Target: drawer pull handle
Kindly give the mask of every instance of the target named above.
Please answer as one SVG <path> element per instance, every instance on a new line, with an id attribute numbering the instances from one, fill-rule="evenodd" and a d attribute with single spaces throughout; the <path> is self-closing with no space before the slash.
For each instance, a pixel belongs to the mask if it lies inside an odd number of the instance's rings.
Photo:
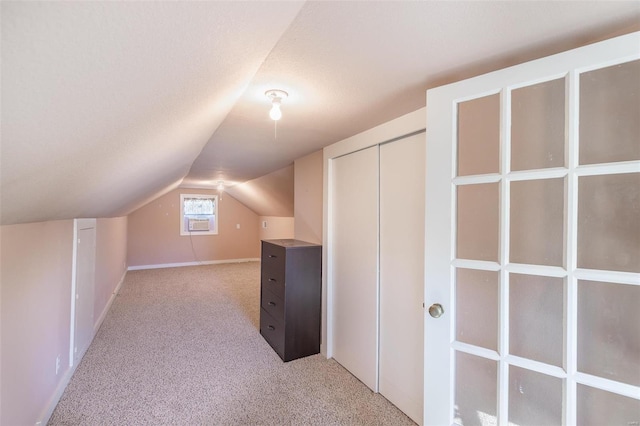
<path id="1" fill-rule="evenodd" d="M 276 279 L 272 278 L 269 278 L 268 281 L 272 282 L 276 282 Z"/>
<path id="2" fill-rule="evenodd" d="M 274 329 L 275 331 L 275 327 L 271 325 L 268 325 L 268 329 L 273 331 Z"/>
<path id="3" fill-rule="evenodd" d="M 269 258 L 277 258 L 277 256 L 275 255 L 269 255 Z"/>
<path id="4" fill-rule="evenodd" d="M 267 303 L 269 304 L 267 305 L 272 306 L 276 306 L 276 303 L 271 301 Z"/>

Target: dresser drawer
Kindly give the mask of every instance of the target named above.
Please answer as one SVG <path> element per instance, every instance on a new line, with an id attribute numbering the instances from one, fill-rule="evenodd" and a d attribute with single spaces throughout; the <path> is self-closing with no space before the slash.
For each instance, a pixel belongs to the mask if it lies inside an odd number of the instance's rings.
<path id="1" fill-rule="evenodd" d="M 283 299 L 272 292 L 267 290 L 263 288 L 261 298 L 261 307 L 265 310 L 277 320 L 284 324 L 284 304 Z"/>
<path id="2" fill-rule="evenodd" d="M 282 323 L 276 320 L 262 307 L 260 314 L 260 333 L 280 357 L 284 359 L 284 350 L 285 338 L 284 327 Z"/>
<path id="3" fill-rule="evenodd" d="M 263 242 L 262 245 L 261 270 L 261 285 L 263 289 L 267 289 L 272 292 L 278 297 L 284 300 L 285 288 L 286 250 L 282 247 Z"/>
<path id="4" fill-rule="evenodd" d="M 267 290 L 271 292 L 279 298 L 284 299 L 285 291 L 285 280 L 284 275 L 273 274 L 263 271 L 261 275 L 261 287 L 263 290 Z"/>
<path id="5" fill-rule="evenodd" d="M 286 256 L 286 250 L 284 247 L 271 244 L 264 242 L 262 244 L 262 264 L 264 267 L 271 268 L 273 267 L 282 269 L 283 274 Z"/>

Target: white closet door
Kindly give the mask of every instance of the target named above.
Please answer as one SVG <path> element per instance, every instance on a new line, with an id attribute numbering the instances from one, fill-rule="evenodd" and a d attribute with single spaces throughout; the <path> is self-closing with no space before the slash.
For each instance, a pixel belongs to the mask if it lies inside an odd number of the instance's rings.
<path id="1" fill-rule="evenodd" d="M 333 357 L 359 379 L 373 390 L 377 392 L 378 314 L 377 266 L 378 256 L 378 147 L 375 146 L 332 160 L 332 237 L 333 245 L 331 254 L 333 290 L 331 295 L 332 315 Z"/>
<path id="2" fill-rule="evenodd" d="M 73 365 L 78 365 L 92 341 L 94 336 L 94 301 L 96 238 L 96 219 L 75 219 L 76 234 L 75 265 L 76 269 L 73 299 L 74 312 L 75 312 L 71 345 Z"/>
<path id="3" fill-rule="evenodd" d="M 424 339 L 423 314 L 424 244 L 425 134 L 422 133 L 380 146 L 380 312 L 379 387 L 380 393 L 418 423 L 422 424 L 423 410 L 423 343 Z"/>

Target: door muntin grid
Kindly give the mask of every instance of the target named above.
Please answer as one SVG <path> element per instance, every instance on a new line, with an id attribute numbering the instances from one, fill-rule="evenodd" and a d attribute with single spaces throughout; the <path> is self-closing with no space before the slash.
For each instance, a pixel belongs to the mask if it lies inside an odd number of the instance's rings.
<path id="1" fill-rule="evenodd" d="M 623 156 L 602 154 L 590 133 L 588 155 L 580 151 L 579 134 L 590 129 L 578 118 L 585 99 L 604 95 L 593 75 L 604 75 L 609 84 L 617 80 L 600 68 L 513 87 L 457 102 L 453 182 L 455 258 L 452 269 L 453 328 L 451 357 L 456 370 L 453 381 L 454 421 L 458 424 L 526 424 L 535 422 L 567 423 L 576 418 L 576 407 L 586 401 L 615 399 L 623 412 L 640 412 L 640 392 L 636 378 L 631 372 L 640 357 L 640 337 L 636 327 L 632 311 L 610 316 L 597 323 L 604 328 L 627 322 L 608 337 L 619 345 L 594 357 L 581 356 L 581 351 L 598 345 L 586 334 L 590 324 L 583 318 L 593 318 L 579 309 L 588 288 L 577 278 L 591 278 L 615 286 L 625 285 L 625 296 L 640 303 L 640 247 L 640 224 L 639 162 L 640 132 L 635 121 L 622 130 L 607 122 L 598 126 L 599 138 L 621 134 Z M 611 235 L 626 242 L 614 248 L 613 260 L 597 263 L 598 254 L 584 254 L 600 237 Z M 614 65 L 610 74 L 627 76 L 638 68 L 638 60 Z M 589 238 L 582 235 L 589 227 L 579 220 L 587 216 L 600 224 Z M 606 118 L 606 104 L 615 111 L 625 110 L 609 95 L 599 113 Z M 640 89 L 632 89 L 622 102 L 640 104 Z M 472 388 L 460 374 L 478 364 Z M 587 77 L 590 87 L 597 87 L 597 95 L 584 94 L 579 84 Z M 498 397 L 488 402 L 483 393 L 495 387 Z M 589 107 L 590 127 L 597 126 L 598 115 Z M 591 202 L 587 194 L 600 193 L 605 202 Z M 534 339 L 549 345 L 542 351 L 530 342 Z M 623 367 L 615 369 L 616 356 L 623 358 Z M 596 156 L 607 161 L 613 158 L 615 163 L 593 162 Z M 585 385 L 601 392 L 583 391 Z M 621 224 L 615 220 L 616 212 L 622 217 Z M 487 284 L 492 273 L 496 283 Z M 478 276 L 476 287 L 470 276 Z M 590 304 L 599 306 L 595 296 Z M 550 129 L 539 129 L 548 122 Z M 529 415 L 538 406 L 537 415 Z M 579 163 L 585 157 L 589 164 Z"/>

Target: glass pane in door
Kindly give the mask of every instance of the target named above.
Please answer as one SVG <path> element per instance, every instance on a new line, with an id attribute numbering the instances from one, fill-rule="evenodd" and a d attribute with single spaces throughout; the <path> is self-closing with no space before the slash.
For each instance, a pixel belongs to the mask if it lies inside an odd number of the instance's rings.
<path id="1" fill-rule="evenodd" d="M 488 349 L 497 350 L 498 342 L 498 318 L 499 296 L 499 273 L 495 271 L 488 271 L 465 269 L 458 268 L 456 275 L 456 340 L 483 347 Z"/>
<path id="2" fill-rule="evenodd" d="M 584 385 L 577 385 L 577 424 L 584 426 L 593 426 L 612 425 L 635 426 L 640 423 L 640 400 L 597 389 Z"/>
<path id="3" fill-rule="evenodd" d="M 554 167 L 563 167 L 565 162 L 564 152 L 565 140 L 565 79 L 558 79 L 514 90 L 513 89 L 511 103 L 511 169 L 516 171 Z"/>
<path id="4" fill-rule="evenodd" d="M 578 267 L 583 268 L 630 272 L 640 272 L 640 173 L 625 173 L 605 175 L 583 176 L 578 179 Z"/>
<path id="5" fill-rule="evenodd" d="M 495 173 L 499 172 L 499 147 L 500 133 L 499 94 L 493 95 L 458 103 L 458 151 L 457 176 L 463 176 L 481 174 Z"/>
<path id="6" fill-rule="evenodd" d="M 509 424 L 524 426 L 557 425 L 562 424 L 562 380 L 557 378 L 514 366 L 509 366 Z"/>
<path id="7" fill-rule="evenodd" d="M 563 278 L 516 274 L 510 274 L 509 283 L 509 353 L 518 356 L 542 362 L 560 367 L 562 366 L 564 330 L 564 295 L 565 287 Z"/>
<path id="8" fill-rule="evenodd" d="M 510 209 L 511 219 L 510 242 L 510 262 L 517 263 L 556 266 L 562 266 L 564 262 L 564 217 L 565 179 L 560 177 L 555 179 L 547 179 L 516 181 L 511 183 L 511 200 Z"/>
<path id="9" fill-rule="evenodd" d="M 592 164 L 636 160 L 640 160 L 640 59 L 580 74 L 580 133 L 579 154 L 580 164 Z"/>
<path id="10" fill-rule="evenodd" d="M 498 261 L 499 233 L 499 188 L 497 182 L 488 184 L 464 185 L 458 187 L 457 192 L 457 258 L 479 260 Z"/>
<path id="11" fill-rule="evenodd" d="M 578 347 L 578 371 L 633 385 L 640 386 L 640 286 L 579 280 L 578 285 Z"/>
<path id="12" fill-rule="evenodd" d="M 474 425 L 496 425 L 497 401 L 497 362 L 461 352 L 457 352 L 455 360 L 456 366 L 455 401 L 455 424 L 467 426 Z"/>

